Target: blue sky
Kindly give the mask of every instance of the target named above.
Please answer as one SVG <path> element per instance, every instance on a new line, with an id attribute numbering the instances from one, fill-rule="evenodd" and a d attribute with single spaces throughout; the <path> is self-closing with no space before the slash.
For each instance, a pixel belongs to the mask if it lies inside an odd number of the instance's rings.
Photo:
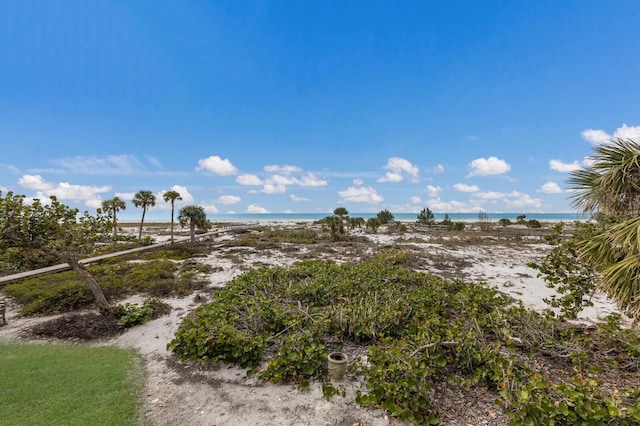
<path id="1" fill-rule="evenodd" d="M 163 191 L 174 189 L 183 195 L 183 204 L 199 204 L 210 214 L 260 212 L 328 213 L 340 205 L 352 212 L 418 212 L 426 206 L 437 212 L 571 212 L 564 183 L 570 170 L 583 166 L 594 145 L 612 137 L 640 137 L 640 32 L 640 2 L 634 1 L 285 1 L 4 1 L 0 13 L 0 189 L 37 197 L 56 195 L 66 203 L 89 211 L 116 195 L 127 201 L 137 191 L 147 188 L 159 196 L 151 216 L 166 217 L 169 206 L 160 199 Z M 140 213 L 130 202 L 120 218 L 138 218 Z"/>

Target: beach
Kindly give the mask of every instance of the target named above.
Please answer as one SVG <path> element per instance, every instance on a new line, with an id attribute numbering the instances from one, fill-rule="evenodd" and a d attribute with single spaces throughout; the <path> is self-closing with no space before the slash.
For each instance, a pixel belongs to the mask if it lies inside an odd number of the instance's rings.
<path id="1" fill-rule="evenodd" d="M 390 247 L 409 251 L 419 259 L 416 270 L 446 278 L 459 278 L 481 285 L 494 287 L 531 308 L 540 311 L 547 307 L 542 299 L 554 293 L 527 263 L 540 261 L 553 248 L 540 237 L 514 239 L 479 233 L 424 233 L 411 228 L 406 232 L 389 232 L 383 227 L 374 234 L 359 228 L 351 231 L 358 243 L 326 243 L 293 246 L 289 244 L 270 245 L 266 248 L 236 246 L 233 241 L 242 234 L 222 234 L 205 243 L 211 246 L 210 253 L 196 260 L 211 266 L 213 272 L 207 275 L 208 284 L 204 289 L 182 298 L 172 297 L 163 299 L 172 309 L 170 314 L 133 328 L 114 338 L 95 343 L 133 349 L 142 355 L 146 363 L 145 418 L 153 425 L 350 425 L 380 425 L 397 424 L 382 411 L 373 409 L 366 410 L 355 404 L 353 397 L 362 384 L 357 378 L 349 377 L 344 381 L 346 397 L 335 397 L 332 402 L 325 401 L 319 384 L 302 391 L 290 386 L 264 384 L 238 367 L 225 365 L 208 366 L 180 362 L 166 348 L 184 317 L 210 299 L 215 290 L 226 286 L 232 278 L 251 268 L 267 265 L 283 267 L 304 259 L 327 259 L 339 262 L 356 262 Z M 470 394 L 460 394 L 455 388 L 444 388 L 432 397 L 441 414 L 441 425 L 507 425 L 506 417 L 493 403 L 493 395 L 472 389 L 474 403 L 469 403 Z M 10 306 L 7 315 L 8 325 L 0 328 L 0 337 L 23 338 L 29 327 L 48 320 L 52 317 L 22 317 L 16 313 L 17 306 Z M 591 324 L 618 310 L 604 295 L 596 294 L 593 299 L 594 305 L 579 314 L 579 322 Z M 144 234 L 160 241 L 168 239 L 167 223 L 154 223 L 145 225 Z M 291 221 L 284 223 L 272 221 L 259 225 L 275 227 L 316 226 L 311 224 L 301 225 Z M 135 296 L 118 303 L 140 303 L 145 297 Z M 123 232 L 133 234 L 137 229 L 133 225 L 123 227 Z M 185 230 L 178 228 L 180 237 L 186 236 Z"/>

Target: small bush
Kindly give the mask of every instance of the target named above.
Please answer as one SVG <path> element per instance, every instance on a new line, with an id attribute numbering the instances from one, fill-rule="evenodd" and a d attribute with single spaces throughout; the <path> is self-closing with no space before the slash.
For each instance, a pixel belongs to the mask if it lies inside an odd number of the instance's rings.
<path id="1" fill-rule="evenodd" d="M 142 262 L 134 262 L 119 260 L 108 260 L 87 268 L 94 276 L 109 300 L 115 300 L 136 293 L 144 293 L 154 296 L 162 297 L 174 294 L 185 295 L 207 284 L 200 277 L 210 271 L 210 266 L 190 263 L 179 264 L 169 260 L 154 260 Z M 46 315 L 73 311 L 92 306 L 95 300 L 85 281 L 81 280 L 73 271 L 44 275 L 9 284 L 3 290 L 22 306 L 21 313 L 25 315 L 42 314 Z"/>
<path id="2" fill-rule="evenodd" d="M 128 303 L 117 307 L 116 311 L 119 317 L 118 324 L 123 327 L 128 328 L 145 323 L 151 320 L 159 317 L 170 312 L 170 306 L 155 297 L 147 299 L 142 305 Z"/>
<path id="3" fill-rule="evenodd" d="M 381 211 L 377 214 L 376 218 L 379 224 L 382 225 L 386 224 L 394 220 L 394 216 L 390 211 L 385 209 Z"/>
<path id="4" fill-rule="evenodd" d="M 532 220 L 527 221 L 527 227 L 530 228 L 536 229 L 537 228 L 541 228 L 542 226 L 542 225 L 539 221 L 535 219 L 530 219 Z"/>
<path id="5" fill-rule="evenodd" d="M 511 220 L 507 218 L 502 218 L 498 220 L 499 225 L 500 225 L 504 227 L 511 225 Z"/>

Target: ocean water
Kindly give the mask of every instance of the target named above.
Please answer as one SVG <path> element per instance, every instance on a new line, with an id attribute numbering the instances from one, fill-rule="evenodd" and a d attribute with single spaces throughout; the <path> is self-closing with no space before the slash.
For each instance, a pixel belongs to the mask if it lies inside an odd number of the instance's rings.
<path id="1" fill-rule="evenodd" d="M 319 220 L 332 214 L 328 213 L 256 213 L 254 214 L 207 214 L 207 218 L 214 222 L 261 222 L 294 221 L 306 222 Z M 518 216 L 522 214 L 526 215 L 525 220 L 535 219 L 541 222 L 564 222 L 585 221 L 591 218 L 590 216 L 577 213 L 487 213 L 489 221 L 496 222 L 503 218 L 505 218 L 515 222 Z M 455 222 L 474 222 L 479 220 L 478 213 L 449 213 L 448 215 L 451 220 Z M 417 220 L 417 213 L 393 213 L 395 220 L 405 222 L 412 222 Z M 350 213 L 349 217 L 361 217 L 365 219 L 376 217 L 377 213 Z M 434 213 L 435 221 L 442 221 L 445 215 L 444 213 Z"/>

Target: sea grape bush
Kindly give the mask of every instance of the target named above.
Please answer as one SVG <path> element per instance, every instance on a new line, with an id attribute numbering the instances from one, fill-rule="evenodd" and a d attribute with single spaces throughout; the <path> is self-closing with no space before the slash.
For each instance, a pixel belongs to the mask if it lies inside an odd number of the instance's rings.
<path id="1" fill-rule="evenodd" d="M 354 347 L 367 348 L 367 362 L 354 361 L 348 371 L 362 377 L 363 385 L 356 394 L 356 401 L 362 405 L 384 409 L 397 419 L 418 424 L 437 424 L 438 414 L 430 399 L 431 392 L 439 383 L 448 382 L 464 387 L 482 386 L 494 391 L 515 424 L 533 424 L 548 407 L 543 393 L 531 393 L 537 377 L 546 377 L 538 358 L 545 357 L 563 362 L 570 357 L 576 359 L 581 372 L 593 365 L 609 368 L 595 348 L 614 342 L 618 345 L 616 363 L 627 365 L 629 374 L 638 370 L 636 346 L 640 340 L 636 334 L 623 334 L 612 319 L 605 328 L 581 328 L 531 311 L 492 288 L 455 279 L 447 280 L 408 269 L 410 255 L 404 251 L 388 250 L 371 259 L 354 264 L 315 260 L 304 261 L 291 266 L 254 269 L 234 278 L 227 287 L 216 292 L 211 303 L 198 308 L 195 315 L 186 317 L 168 347 L 181 359 L 215 363 L 219 361 L 238 364 L 265 381 L 308 387 L 313 379 L 321 383 L 326 398 L 345 392 L 328 380 L 326 357 L 329 352 Z M 552 394 L 588 413 L 601 411 L 591 406 L 612 398 L 609 387 L 589 382 L 587 386 L 566 386 L 544 379 Z M 635 408 L 630 399 L 617 399 L 618 417 L 633 415 Z M 526 393 L 538 399 L 522 398 Z"/>
<path id="2" fill-rule="evenodd" d="M 592 266 L 582 261 L 577 248 L 577 243 L 593 232 L 593 226 L 589 224 L 583 225 L 575 223 L 576 232 L 569 240 L 561 240 L 561 234 L 564 227 L 560 224 L 554 227 L 554 232 L 547 240 L 558 243 L 540 263 L 531 262 L 527 265 L 539 271 L 538 277 L 544 278 L 548 288 L 554 288 L 558 295 L 553 295 L 543 300 L 551 307 L 558 309 L 562 318 L 575 319 L 580 311 L 585 307 L 592 306 L 591 297 L 596 289 L 596 273 Z"/>

